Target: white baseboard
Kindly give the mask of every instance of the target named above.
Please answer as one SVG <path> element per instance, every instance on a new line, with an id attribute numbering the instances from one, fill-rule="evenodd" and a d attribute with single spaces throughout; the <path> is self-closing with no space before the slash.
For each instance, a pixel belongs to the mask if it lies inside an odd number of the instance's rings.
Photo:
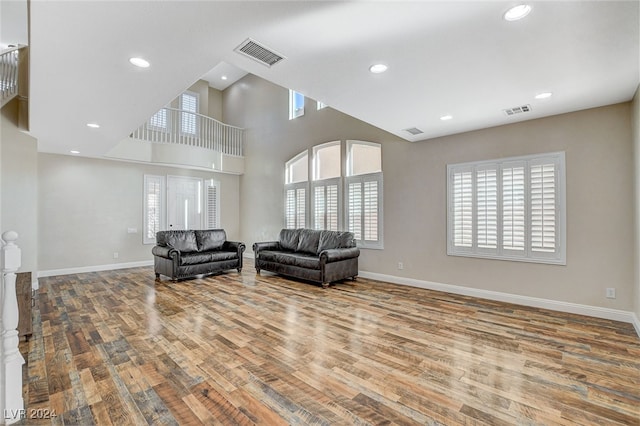
<path id="1" fill-rule="evenodd" d="M 599 307 L 532 297 L 453 285 L 439 283 L 364 271 L 359 271 L 358 276 L 365 278 L 426 289 L 433 290 L 486 299 L 563 312 L 583 315 L 629 323 L 633 324 L 639 337 L 640 337 L 640 323 L 636 315 L 632 312 Z"/>
<path id="2" fill-rule="evenodd" d="M 640 336 L 640 320 L 636 314 L 634 313 L 632 313 L 633 319 L 633 324 L 637 334 Z"/>
<path id="3" fill-rule="evenodd" d="M 59 269 L 42 271 L 38 271 L 38 278 L 45 277 L 64 275 L 83 273 L 105 271 L 138 267 L 153 266 L 153 260 L 148 260 L 146 261 L 142 261 L 112 264 L 99 265 L 80 267 Z"/>

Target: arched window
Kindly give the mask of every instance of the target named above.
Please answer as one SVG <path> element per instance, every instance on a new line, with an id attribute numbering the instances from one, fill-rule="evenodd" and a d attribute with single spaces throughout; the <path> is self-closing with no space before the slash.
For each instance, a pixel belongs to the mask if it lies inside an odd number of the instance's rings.
<path id="1" fill-rule="evenodd" d="M 290 228 L 310 227 L 314 229 L 345 230 L 353 232 L 360 248 L 383 248 L 382 228 L 383 208 L 382 198 L 383 190 L 381 144 L 362 141 L 349 140 L 344 142 L 336 141 L 321 144 L 299 154 L 285 164 L 285 227 Z M 311 165 L 311 179 L 309 179 L 309 164 Z M 308 187 L 312 191 L 308 197 Z M 309 163 L 309 152 L 312 156 Z M 309 209 L 310 215 L 306 216 Z"/>
<path id="2" fill-rule="evenodd" d="M 308 152 L 304 151 L 294 157 L 286 163 L 285 168 L 285 227 L 291 229 L 306 227 L 307 201 L 307 192 L 309 175 L 308 170 Z"/>
<path id="3" fill-rule="evenodd" d="M 353 233 L 363 248 L 382 248 L 383 244 L 382 219 L 383 206 L 382 199 L 382 166 L 381 145 L 369 142 L 348 140 L 347 145 L 347 176 L 345 180 L 346 194 L 346 228 Z"/>

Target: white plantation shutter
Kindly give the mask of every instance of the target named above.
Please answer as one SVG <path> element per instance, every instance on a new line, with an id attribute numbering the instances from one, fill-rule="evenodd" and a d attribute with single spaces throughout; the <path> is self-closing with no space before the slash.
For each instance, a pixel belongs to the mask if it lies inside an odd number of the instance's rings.
<path id="1" fill-rule="evenodd" d="M 551 163 L 531 165 L 530 186 L 531 195 L 530 198 L 531 222 L 531 251 L 551 253 L 556 252 L 556 189 L 555 164 Z"/>
<path id="2" fill-rule="evenodd" d="M 313 208 L 314 212 L 313 215 L 314 221 L 313 228 L 319 230 L 332 230 L 337 231 L 339 226 L 339 179 L 332 179 L 332 183 L 314 182 L 313 186 L 314 196 Z"/>
<path id="3" fill-rule="evenodd" d="M 306 208 L 307 202 L 306 198 L 307 188 L 307 182 L 302 183 L 285 185 L 285 228 L 289 229 L 302 228 L 306 227 Z"/>
<path id="4" fill-rule="evenodd" d="M 478 247 L 488 249 L 497 249 L 497 171 L 494 165 L 485 169 L 480 169 L 476 171 L 476 189 L 477 225 L 476 230 Z"/>
<path id="5" fill-rule="evenodd" d="M 361 247 L 366 248 L 382 248 L 382 229 L 381 225 L 382 215 L 382 173 L 374 173 L 374 174 L 355 176 L 346 178 L 347 198 L 347 230 L 354 233 L 355 238 Z"/>
<path id="6" fill-rule="evenodd" d="M 526 221 L 525 202 L 525 166 L 520 164 L 504 167 L 502 171 L 502 227 L 503 249 L 523 252 L 525 248 L 525 225 Z"/>
<path id="7" fill-rule="evenodd" d="M 151 244 L 156 242 L 156 233 L 163 229 L 166 186 L 165 188 L 165 176 L 145 175 L 143 183 L 144 187 L 143 224 L 143 244 Z"/>
<path id="8" fill-rule="evenodd" d="M 362 186 L 361 182 L 353 182 L 348 184 L 347 199 L 348 197 L 348 208 L 347 212 L 348 218 L 348 230 L 354 233 L 355 240 L 362 240 Z"/>
<path id="9" fill-rule="evenodd" d="M 196 114 L 198 111 L 198 98 L 196 94 L 185 92 L 180 97 L 180 110 L 185 111 L 180 114 L 181 131 L 183 134 L 196 135 L 197 133 L 197 118 Z"/>
<path id="10" fill-rule="evenodd" d="M 205 202 L 205 229 L 215 229 L 220 228 L 219 201 L 219 182 L 209 182 L 206 187 Z"/>
<path id="11" fill-rule="evenodd" d="M 473 239 L 473 209 L 472 211 L 473 201 L 472 171 L 465 171 L 453 174 L 453 193 L 452 197 L 453 205 L 453 244 L 457 247 L 472 247 Z"/>
<path id="12" fill-rule="evenodd" d="M 167 116 L 167 109 L 163 108 L 155 113 L 150 119 L 147 126 L 153 130 L 166 131 L 168 127 Z"/>
<path id="13" fill-rule="evenodd" d="M 364 188 L 363 195 L 363 221 L 364 241 L 377 241 L 378 237 L 378 181 L 365 181 L 363 184 Z"/>
<path id="14" fill-rule="evenodd" d="M 455 255 L 562 264 L 566 264 L 566 233 L 564 152 L 454 165 L 448 165 L 448 254 Z"/>

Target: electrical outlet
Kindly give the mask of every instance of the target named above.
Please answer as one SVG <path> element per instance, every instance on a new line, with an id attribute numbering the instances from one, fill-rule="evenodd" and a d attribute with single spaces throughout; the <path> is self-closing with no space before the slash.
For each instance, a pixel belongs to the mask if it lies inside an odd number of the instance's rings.
<path id="1" fill-rule="evenodd" d="M 398 262 L 397 267 L 398 270 L 403 270 L 404 268 L 403 262 Z"/>
<path id="2" fill-rule="evenodd" d="M 616 289 L 614 288 L 606 288 L 606 298 L 615 299 L 616 297 Z"/>
<path id="3" fill-rule="evenodd" d="M 116 259 L 120 258 L 119 257 L 119 253 L 118 252 L 114 252 L 113 254 L 113 258 Z"/>

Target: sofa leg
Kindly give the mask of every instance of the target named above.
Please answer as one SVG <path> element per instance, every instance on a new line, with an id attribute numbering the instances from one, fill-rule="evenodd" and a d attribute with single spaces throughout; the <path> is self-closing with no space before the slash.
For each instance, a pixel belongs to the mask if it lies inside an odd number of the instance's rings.
<path id="1" fill-rule="evenodd" d="M 243 268 L 237 268 L 237 272 L 240 273 L 241 273 L 242 269 Z"/>
<path id="2" fill-rule="evenodd" d="M 330 283 L 326 282 L 323 282 L 322 285 L 323 289 L 324 289 L 328 288 Z"/>
<path id="3" fill-rule="evenodd" d="M 173 277 L 175 278 L 171 278 L 173 279 L 171 280 L 173 283 L 177 283 L 178 282 L 178 278 L 177 277 Z"/>
<path id="4" fill-rule="evenodd" d="M 160 275 L 159 273 L 155 273 L 155 278 L 156 280 L 160 280 Z"/>
<path id="5" fill-rule="evenodd" d="M 256 269 L 256 272 L 259 276 L 260 272 L 260 268 L 258 267 L 254 268 Z"/>
<path id="6" fill-rule="evenodd" d="M 355 281 L 357 277 L 357 276 L 354 276 L 350 278 L 352 279 L 350 280 Z"/>

